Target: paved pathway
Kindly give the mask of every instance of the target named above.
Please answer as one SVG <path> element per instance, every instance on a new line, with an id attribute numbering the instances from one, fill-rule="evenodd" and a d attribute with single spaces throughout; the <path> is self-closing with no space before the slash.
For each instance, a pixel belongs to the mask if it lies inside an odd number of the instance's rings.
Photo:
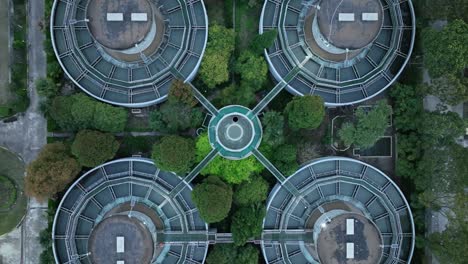
<path id="1" fill-rule="evenodd" d="M 17 121 L 10 123 L 4 123 L 0 122 L 0 145 L 5 147 L 20 155 L 27 164 L 34 160 L 40 150 L 46 143 L 47 127 L 45 119 L 40 111 L 40 100 L 35 89 L 35 81 L 39 78 L 44 77 L 46 73 L 46 60 L 43 46 L 44 36 L 38 23 L 43 20 L 44 8 L 44 0 L 35 0 L 29 1 L 28 12 L 28 21 L 29 25 L 28 36 L 28 55 L 29 73 L 28 90 L 30 101 L 30 106 L 25 114 L 19 116 Z M 22 226 L 5 235 L 0 237 L 0 252 L 3 263 L 8 264 L 16 264 L 20 263 L 29 264 L 35 264 L 39 263 L 39 256 L 42 250 L 38 240 L 39 232 L 46 227 L 47 221 L 45 216 L 46 204 L 31 200 L 28 206 L 28 211 Z"/>

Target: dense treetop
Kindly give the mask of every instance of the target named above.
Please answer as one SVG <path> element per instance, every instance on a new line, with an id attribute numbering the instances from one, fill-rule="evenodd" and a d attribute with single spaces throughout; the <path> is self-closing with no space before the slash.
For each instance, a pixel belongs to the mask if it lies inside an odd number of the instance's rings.
<path id="1" fill-rule="evenodd" d="M 25 190 L 27 194 L 40 200 L 44 200 L 51 197 L 57 193 L 65 189 L 68 184 L 73 181 L 80 171 L 81 168 L 78 162 L 70 155 L 69 148 L 62 143 L 51 143 L 53 144 L 48 144 L 42 149 L 37 158 L 27 168 L 25 180 Z"/>
<path id="2" fill-rule="evenodd" d="M 224 179 L 229 183 L 237 184 L 249 179 L 251 175 L 259 173 L 264 170 L 264 166 L 253 156 L 240 160 L 232 160 L 226 159 L 220 156 L 217 156 L 200 172 L 204 175 L 215 175 L 220 177 Z M 201 135 L 197 138 L 196 145 L 196 159 L 198 163 L 213 149 L 209 143 L 207 133 Z"/>
<path id="3" fill-rule="evenodd" d="M 82 130 L 76 136 L 72 145 L 71 150 L 72 154 L 76 157 L 81 165 L 85 167 L 95 167 L 114 157 L 120 145 L 120 144 L 115 138 L 112 134 L 99 132 L 100 131 Z"/>
<path id="4" fill-rule="evenodd" d="M 314 129 L 320 126 L 324 117 L 325 113 L 324 104 L 323 100 L 320 96 L 310 95 L 303 96 L 295 96 L 292 101 L 288 103 L 285 109 L 285 114 L 287 118 L 289 126 L 292 130 L 307 129 Z"/>
<path id="5" fill-rule="evenodd" d="M 160 169 L 166 171 L 174 172 L 180 175 L 183 175 L 190 171 L 191 166 L 195 163 L 195 144 L 193 140 L 189 138 L 186 138 L 174 135 L 162 137 L 159 143 L 158 141 L 153 147 L 152 157 L 155 162 L 156 166 Z"/>
<path id="6" fill-rule="evenodd" d="M 195 186 L 192 192 L 192 198 L 199 211 L 201 216 L 205 222 L 209 223 L 213 223 L 218 222 L 222 220 L 227 217 L 231 208 L 232 200 L 232 188 L 221 180 L 219 177 L 213 176 L 208 176 L 202 183 Z"/>

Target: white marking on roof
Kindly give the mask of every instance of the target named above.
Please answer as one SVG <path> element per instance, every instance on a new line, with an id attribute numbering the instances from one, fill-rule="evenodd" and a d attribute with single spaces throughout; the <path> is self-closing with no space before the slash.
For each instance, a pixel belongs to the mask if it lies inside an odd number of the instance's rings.
<path id="1" fill-rule="evenodd" d="M 354 235 L 354 219 L 346 219 L 346 235 Z"/>
<path id="2" fill-rule="evenodd" d="M 378 13 L 362 13 L 362 20 L 365 21 L 378 21 Z"/>
<path id="3" fill-rule="evenodd" d="M 125 261 L 123 260 L 118 260 L 116 264 L 125 264 Z"/>
<path id="4" fill-rule="evenodd" d="M 116 239 L 116 249 L 117 253 L 124 253 L 125 251 L 125 240 L 123 236 L 117 236 Z"/>
<path id="5" fill-rule="evenodd" d="M 131 21 L 141 22 L 145 22 L 149 20 L 148 19 L 147 13 L 131 13 Z"/>
<path id="6" fill-rule="evenodd" d="M 107 21 L 123 21 L 123 13 L 107 13 Z"/>
<path id="7" fill-rule="evenodd" d="M 355 14 L 353 13 L 339 13 L 338 21 L 339 20 L 341 22 L 351 22 L 355 20 Z"/>
<path id="8" fill-rule="evenodd" d="M 354 243 L 346 243 L 346 258 L 349 259 L 354 259 Z"/>

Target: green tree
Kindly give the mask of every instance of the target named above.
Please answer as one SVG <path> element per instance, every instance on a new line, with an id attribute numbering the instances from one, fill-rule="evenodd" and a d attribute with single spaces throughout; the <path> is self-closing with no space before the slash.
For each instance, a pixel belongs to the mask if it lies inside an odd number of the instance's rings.
<path id="1" fill-rule="evenodd" d="M 297 148 L 295 145 L 287 144 L 283 144 L 275 147 L 270 145 L 263 144 L 260 148 L 262 152 L 274 165 L 278 169 L 287 176 L 291 175 L 298 169 L 297 154 Z"/>
<path id="2" fill-rule="evenodd" d="M 234 67 L 234 71 L 240 75 L 243 82 L 247 84 L 251 87 L 256 91 L 260 90 L 266 81 L 268 77 L 268 67 L 264 57 L 260 55 L 256 55 L 252 52 L 246 51 L 241 54 L 236 63 Z"/>
<path id="3" fill-rule="evenodd" d="M 251 181 L 246 181 L 242 183 L 235 189 L 234 196 L 234 202 L 238 205 L 244 206 L 247 205 L 264 202 L 267 198 L 269 186 L 267 181 L 266 181 L 261 177 L 257 176 L 250 180 Z"/>
<path id="4" fill-rule="evenodd" d="M 252 104 L 256 102 L 256 96 L 253 88 L 249 85 L 243 82 L 242 81 L 240 85 L 232 84 L 222 90 L 219 97 L 221 105 L 225 106 L 228 105 L 241 105 L 247 107 L 251 106 Z"/>
<path id="5" fill-rule="evenodd" d="M 437 78 L 433 79 L 428 87 L 429 93 L 438 97 L 443 102 L 450 105 L 456 105 L 464 102 L 468 100 L 468 78 L 458 78 L 452 74 L 447 74 Z"/>
<path id="6" fill-rule="evenodd" d="M 468 64 L 468 37 L 468 25 L 462 20 L 458 19 L 448 23 L 446 27 L 440 31 L 438 31 L 430 27 L 425 29 L 422 34 L 422 42 L 424 49 L 424 62 L 429 71 L 430 75 L 435 78 L 443 76 L 445 74 L 451 74 L 460 75 Z"/>
<path id="7" fill-rule="evenodd" d="M 287 118 L 289 126 L 292 130 L 307 129 L 314 129 L 320 126 L 323 120 L 325 113 L 324 104 L 323 100 L 320 96 L 308 95 L 303 96 L 295 96 L 292 101 L 288 103 L 285 109 L 285 114 Z"/>
<path id="8" fill-rule="evenodd" d="M 97 102 L 96 104 L 95 111 L 92 128 L 105 132 L 110 132 L 115 133 L 124 131 L 127 123 L 128 118 L 128 114 L 127 110 L 121 107 L 116 107 L 103 103 Z"/>
<path id="9" fill-rule="evenodd" d="M 264 113 L 262 120 L 262 123 L 264 127 L 263 132 L 263 136 L 262 141 L 270 145 L 275 146 L 282 144 L 284 141 L 284 118 L 282 114 L 278 112 L 274 111 L 269 111 Z"/>
<path id="10" fill-rule="evenodd" d="M 54 98 L 51 104 L 50 108 L 48 112 L 51 117 L 58 125 L 62 130 L 69 131 L 75 131 L 77 128 L 74 120 L 72 116 L 72 111 L 73 101 L 74 101 L 72 97 L 59 96 Z"/>
<path id="11" fill-rule="evenodd" d="M 259 263 L 259 251 L 254 246 L 249 244 L 242 247 L 238 247 L 233 244 L 216 244 L 210 251 L 206 260 L 207 264 L 255 264 Z"/>
<path id="12" fill-rule="evenodd" d="M 103 103 L 97 101 L 83 94 L 76 94 L 71 96 L 59 96 L 55 97 L 49 110 L 49 114 L 63 130 L 70 131 L 75 131 L 85 129 L 94 129 L 106 132 L 118 132 L 123 131 L 126 125 L 128 116 L 127 110 L 120 107 L 116 107 Z"/>
<path id="13" fill-rule="evenodd" d="M 82 130 L 77 134 L 73 143 L 71 149 L 72 154 L 76 157 L 81 165 L 85 167 L 93 167 L 97 166 L 114 157 L 116 153 L 119 148 L 119 143 L 112 134 L 107 133 L 103 133 L 96 131 L 86 130 Z"/>
<path id="14" fill-rule="evenodd" d="M 263 34 L 256 35 L 251 44 L 250 49 L 254 53 L 259 55 L 263 55 L 264 49 L 271 47 L 277 37 L 278 33 L 276 29 L 272 29 L 274 30 L 270 30 L 263 32 Z"/>
<path id="15" fill-rule="evenodd" d="M 61 143 L 51 143 L 53 144 L 48 144 L 42 149 L 37 158 L 27 167 L 25 181 L 25 191 L 28 195 L 36 198 L 39 200 L 43 200 L 48 198 L 65 189 L 65 188 L 76 176 L 80 172 L 81 168 L 78 162 L 70 155 L 68 147 Z"/>
<path id="16" fill-rule="evenodd" d="M 253 156 L 240 160 L 232 160 L 226 159 L 220 156 L 216 156 L 202 171 L 201 174 L 206 175 L 215 175 L 221 177 L 229 183 L 236 184 L 249 180 L 250 176 L 259 173 L 264 170 L 263 165 L 257 161 L 257 159 Z M 205 158 L 212 149 L 207 135 L 206 133 L 199 136 L 196 141 L 196 159 L 198 163 Z"/>
<path id="17" fill-rule="evenodd" d="M 36 88 L 39 95 L 49 100 L 50 99 L 56 96 L 58 92 L 58 86 L 55 82 L 55 81 L 49 78 L 41 78 L 36 81 Z"/>
<path id="18" fill-rule="evenodd" d="M 228 29 L 219 25 L 215 24 L 209 27 L 208 41 L 204 56 L 200 68 L 200 77 L 207 86 L 209 88 L 213 88 L 216 86 L 229 80 L 229 72 L 228 68 L 231 55 L 235 47 L 235 33 L 233 29 Z"/>
<path id="19" fill-rule="evenodd" d="M 445 146 L 455 141 L 455 139 L 464 135 L 466 125 L 464 120 L 457 114 L 453 112 L 442 113 L 434 112 L 425 112 L 422 117 L 421 132 L 424 136 L 425 144 L 432 145 Z"/>
<path id="20" fill-rule="evenodd" d="M 200 108 L 194 108 L 186 104 L 179 102 L 167 102 L 162 105 L 159 110 L 151 111 L 150 118 L 150 126 L 153 130 L 158 131 L 162 131 L 172 133 L 180 132 L 188 130 L 190 128 L 195 128 L 200 126 L 203 121 L 203 114 Z"/>
<path id="21" fill-rule="evenodd" d="M 266 212 L 266 208 L 263 204 L 257 203 L 259 204 L 253 204 L 239 208 L 234 214 L 232 219 L 231 230 L 233 237 L 234 243 L 238 246 L 242 246 L 246 244 L 249 239 L 261 236 L 263 220 L 265 216 Z"/>
<path id="22" fill-rule="evenodd" d="M 222 220 L 227 217 L 231 208 L 232 200 L 232 188 L 221 180 L 221 179 L 215 176 L 208 176 L 202 183 L 195 186 L 192 192 L 192 198 L 199 211 L 201 216 L 205 222 L 209 223 L 213 223 L 218 222 Z"/>
<path id="23" fill-rule="evenodd" d="M 349 123 L 345 123 L 338 132 L 339 137 L 345 144 L 349 146 L 353 144 L 358 147 L 367 148 L 373 146 L 378 139 L 383 136 L 388 126 L 390 116 L 392 111 L 391 107 L 382 100 L 378 102 L 376 106 L 367 112 L 362 108 L 358 108 L 355 115 L 356 119 L 356 124 Z"/>
<path id="24" fill-rule="evenodd" d="M 187 105 L 191 107 L 193 107 L 198 104 L 198 100 L 194 97 L 192 87 L 188 84 L 180 80 L 175 80 L 171 85 L 168 96 L 168 101 L 172 103 L 182 103 Z"/>
<path id="25" fill-rule="evenodd" d="M 410 86 L 408 85 L 397 84 L 390 89 L 390 95 L 393 100 L 394 104 L 393 110 L 394 120 L 394 125 L 399 132 L 403 132 L 416 131 L 421 128 L 421 119 L 420 117 L 424 111 L 423 106 L 423 102 L 422 98 L 423 96 L 421 87 Z"/>
<path id="26" fill-rule="evenodd" d="M 179 136 L 172 135 L 163 137 L 160 141 L 153 146 L 152 158 L 159 169 L 174 172 L 182 175 L 188 172 L 194 163 L 195 153 L 195 145 L 193 140 L 188 138 L 184 138 Z"/>

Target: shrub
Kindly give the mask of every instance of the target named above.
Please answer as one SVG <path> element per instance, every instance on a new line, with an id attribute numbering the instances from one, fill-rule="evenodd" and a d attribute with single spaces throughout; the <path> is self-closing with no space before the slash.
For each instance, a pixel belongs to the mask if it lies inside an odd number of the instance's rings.
<path id="1" fill-rule="evenodd" d="M 81 165 L 87 167 L 93 167 L 97 166 L 114 157 L 116 153 L 119 148 L 119 143 L 112 134 L 98 132 L 98 131 L 83 130 L 79 132 L 76 136 L 71 148 L 72 153 L 78 160 Z"/>
<path id="2" fill-rule="evenodd" d="M 299 96 L 294 97 L 292 101 L 288 103 L 285 109 L 285 114 L 287 118 L 289 126 L 292 130 L 307 129 L 314 129 L 320 126 L 323 120 L 325 113 L 324 104 L 323 99 L 319 96 L 310 95 L 306 95 L 301 97 Z"/>
<path id="3" fill-rule="evenodd" d="M 213 223 L 218 222 L 222 220 L 228 216 L 231 207 L 232 201 L 232 190 L 230 186 L 229 186 L 216 176 L 210 176 L 201 183 L 195 186 L 192 192 L 192 198 L 199 211 L 201 216 L 205 222 L 209 223 Z"/>
<path id="4" fill-rule="evenodd" d="M 173 135 L 174 136 L 166 136 L 162 138 L 160 142 L 154 144 L 153 148 L 152 157 L 156 164 L 158 168 L 162 170 L 174 172 L 180 174 L 184 174 L 188 172 L 195 161 L 195 145 L 193 140 L 191 139 Z"/>

